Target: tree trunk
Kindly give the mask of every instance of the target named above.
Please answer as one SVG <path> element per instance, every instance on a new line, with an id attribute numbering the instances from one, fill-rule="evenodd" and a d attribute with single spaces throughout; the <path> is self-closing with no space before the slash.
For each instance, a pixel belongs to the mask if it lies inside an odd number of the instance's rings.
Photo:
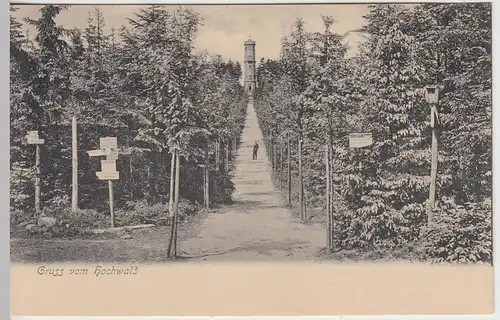
<path id="1" fill-rule="evenodd" d="M 288 204 L 291 205 L 292 186 L 291 179 L 291 150 L 290 137 L 288 133 L 287 138 L 287 157 L 288 157 L 287 161 L 288 177 L 287 181 L 288 185 Z"/>
<path id="2" fill-rule="evenodd" d="M 301 138 L 298 142 L 298 150 L 299 156 L 298 154 L 299 160 L 299 193 L 300 213 L 300 217 L 302 221 L 305 219 L 304 200 L 303 179 L 302 157 L 302 141 Z"/>
<path id="3" fill-rule="evenodd" d="M 152 204 L 156 203 L 157 199 L 156 183 L 157 179 L 158 158 L 158 154 L 156 151 L 152 151 L 151 154 L 151 160 L 150 182 L 150 194 L 151 204 Z"/>
<path id="4" fill-rule="evenodd" d="M 226 139 L 225 148 L 225 154 L 226 158 L 225 159 L 225 165 L 226 167 L 225 170 L 227 174 L 229 171 L 229 141 L 230 140 Z"/>
<path id="5" fill-rule="evenodd" d="M 171 225 L 171 232 L 170 239 L 167 251 L 167 255 L 169 259 L 175 259 L 177 255 L 177 236 L 178 214 L 179 192 L 179 174 L 180 170 L 179 159 L 179 154 L 177 150 L 172 154 L 174 155 L 176 164 L 175 167 L 175 198 L 173 206 L 174 210 L 174 214 Z"/>
<path id="6" fill-rule="evenodd" d="M 178 220 L 179 200 L 180 202 L 179 196 L 180 174 L 180 156 L 178 151 L 176 154 L 176 167 L 175 188 L 175 192 L 174 213 L 174 233 L 173 250 L 174 258 L 177 257 L 177 252 L 178 224 Z"/>
<path id="7" fill-rule="evenodd" d="M 174 179 L 175 169 L 175 154 L 173 151 L 171 154 L 170 177 L 170 181 L 169 196 L 169 218 L 173 218 L 174 214 L 173 206 L 174 190 L 174 183 L 175 177 Z"/>
<path id="8" fill-rule="evenodd" d="M 284 189 L 283 188 L 283 152 L 284 151 L 283 144 L 283 139 L 281 136 L 280 143 L 280 162 L 279 160 L 280 167 L 280 177 L 279 181 L 280 185 L 280 190 Z"/>
<path id="9" fill-rule="evenodd" d="M 128 180 L 129 186 L 129 196 L 131 200 L 134 200 L 134 189 L 133 170 L 133 158 L 134 156 L 132 152 L 129 157 L 129 162 L 128 160 L 129 168 L 129 182 Z"/>
<path id="10" fill-rule="evenodd" d="M 208 137 L 207 136 L 205 151 L 205 165 L 204 170 L 205 186 L 204 190 L 205 194 L 204 196 L 205 206 L 206 209 L 209 209 L 209 203 L 210 205 L 209 197 L 210 193 L 209 192 L 209 188 L 210 182 L 209 178 L 210 167 L 209 169 L 210 164 L 209 153 L 209 147 L 210 141 Z"/>
<path id="11" fill-rule="evenodd" d="M 326 179 L 326 188 L 325 192 L 326 200 L 326 206 L 327 226 L 326 230 L 327 236 L 327 251 L 330 252 L 331 250 L 331 210 L 330 203 L 331 205 L 330 196 L 330 172 L 329 153 L 329 149 L 328 145 L 325 145 L 325 165 L 326 171 L 325 175 Z"/>

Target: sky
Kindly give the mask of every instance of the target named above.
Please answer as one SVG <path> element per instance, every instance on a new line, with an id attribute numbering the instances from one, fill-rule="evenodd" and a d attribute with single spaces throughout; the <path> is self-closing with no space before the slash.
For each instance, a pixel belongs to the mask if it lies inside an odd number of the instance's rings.
<path id="1" fill-rule="evenodd" d="M 332 27 L 333 31 L 342 34 L 358 29 L 364 24 L 363 16 L 369 11 L 366 4 L 314 4 L 295 5 L 192 5 L 192 8 L 200 14 L 203 20 L 195 45 L 197 51 L 207 50 L 210 54 L 218 54 L 225 58 L 242 63 L 244 50 L 243 42 L 250 38 L 256 42 L 256 60 L 259 61 L 262 57 L 272 59 L 279 57 L 281 38 L 291 30 L 294 19 L 300 17 L 304 19 L 306 30 L 311 32 L 323 30 L 321 15 L 332 16 L 338 22 Z M 104 16 L 107 30 L 118 29 L 123 25 L 128 25 L 127 17 L 131 17 L 145 6 L 139 5 L 99 5 Z M 78 27 L 82 29 L 86 26 L 89 13 L 93 10 L 93 5 L 74 5 L 69 9 L 61 13 L 57 21 L 68 28 Z M 21 22 L 25 17 L 38 18 L 41 5 L 16 5 L 20 9 L 13 15 Z M 360 35 L 354 32 L 349 34 L 346 41 L 350 47 L 347 55 L 352 56 L 356 54 L 358 43 L 363 40 Z M 30 28 L 30 34 L 36 32 Z"/>

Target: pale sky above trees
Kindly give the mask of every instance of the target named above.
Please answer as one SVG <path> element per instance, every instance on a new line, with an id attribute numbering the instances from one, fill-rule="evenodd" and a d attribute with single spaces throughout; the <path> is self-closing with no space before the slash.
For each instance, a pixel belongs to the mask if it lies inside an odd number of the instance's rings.
<path id="1" fill-rule="evenodd" d="M 243 42 L 250 37 L 256 42 L 256 58 L 258 62 L 261 57 L 276 59 L 279 55 L 282 36 L 291 30 L 294 19 L 300 17 L 304 19 L 307 31 L 321 31 L 323 27 L 321 15 L 328 15 L 333 17 L 338 21 L 331 30 L 341 34 L 358 29 L 364 24 L 363 15 L 369 11 L 366 4 L 344 4 L 312 5 L 196 5 L 192 7 L 203 17 L 203 25 L 200 29 L 196 43 L 196 50 L 206 50 L 212 54 L 219 54 L 224 58 L 242 62 L 243 58 Z M 99 5 L 104 16 L 107 30 L 114 28 L 118 30 L 121 26 L 128 24 L 127 17 L 133 18 L 133 14 L 145 6 L 139 5 Z M 67 28 L 77 27 L 82 29 L 86 28 L 88 15 L 94 8 L 90 5 L 73 5 L 70 9 L 61 13 L 58 21 Z M 35 18 L 39 16 L 40 5 L 16 5 L 19 9 L 14 15 L 20 21 L 26 17 Z M 350 47 L 347 55 L 351 56 L 356 54 L 358 42 L 362 41 L 362 37 L 354 31 L 346 39 Z M 29 30 L 33 35 L 35 31 Z"/>

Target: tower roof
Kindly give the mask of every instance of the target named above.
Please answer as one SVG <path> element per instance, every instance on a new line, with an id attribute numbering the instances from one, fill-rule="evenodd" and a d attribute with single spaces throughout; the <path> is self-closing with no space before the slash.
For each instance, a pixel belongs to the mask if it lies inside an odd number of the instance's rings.
<path id="1" fill-rule="evenodd" d="M 255 41 L 254 41 L 250 39 L 247 40 L 243 43 L 246 45 L 255 45 Z"/>

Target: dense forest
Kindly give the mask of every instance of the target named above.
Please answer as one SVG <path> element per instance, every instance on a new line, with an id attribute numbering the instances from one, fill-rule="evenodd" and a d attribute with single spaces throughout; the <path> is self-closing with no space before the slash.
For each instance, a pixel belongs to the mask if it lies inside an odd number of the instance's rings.
<path id="1" fill-rule="evenodd" d="M 310 33 L 304 20 L 297 18 L 289 34 L 283 37 L 279 59 L 262 59 L 258 65 L 255 105 L 277 189 L 290 193 L 291 206 L 301 205 L 302 222 L 331 223 L 331 252 L 379 253 L 390 252 L 403 257 L 439 262 L 492 262 L 492 56 L 491 3 L 424 4 L 371 4 L 363 27 L 358 31 L 364 38 L 355 57 L 348 57 L 347 34 L 336 34 L 334 18 L 322 15 L 323 31 Z M 117 136 L 119 147 L 127 151 L 116 160 L 120 178 L 114 185 L 117 225 L 163 222 L 171 208 L 175 166 L 179 164 L 178 208 L 181 219 L 205 209 L 206 171 L 210 173 L 210 205 L 230 204 L 234 187 L 232 179 L 233 160 L 243 129 L 248 100 L 240 83 L 242 73 L 241 64 L 206 53 L 195 53 L 194 46 L 202 18 L 191 8 L 152 5 L 134 14 L 123 28 L 106 33 L 105 20 L 98 6 L 91 12 L 86 29 L 67 29 L 56 22 L 59 14 L 70 6 L 44 5 L 38 19 L 25 19 L 36 33 L 27 35 L 21 22 L 10 16 L 10 85 L 11 227 L 27 224 L 36 216 L 34 210 L 35 149 L 24 138 L 29 131 L 38 130 L 45 143 L 41 147 L 41 198 L 43 214 L 82 228 L 109 227 L 108 184 L 96 177 L 101 162 L 86 153 L 99 148 L 99 137 Z M 425 99 L 425 87 L 431 85 L 439 87 L 437 133 L 439 140 L 436 203 L 430 203 L 432 129 L 430 104 Z M 71 117 L 78 118 L 79 209 L 75 213 L 71 207 Z M 371 132 L 374 144 L 364 148 L 349 148 L 349 134 Z M 331 222 L 325 218 L 327 210 L 332 210 Z"/>
<path id="2" fill-rule="evenodd" d="M 32 130 L 38 130 L 45 143 L 41 148 L 41 200 L 43 214 L 68 219 L 80 227 L 103 227 L 109 225 L 108 184 L 95 176 L 102 166 L 99 159 L 89 157 L 86 152 L 99 148 L 99 139 L 106 136 L 117 137 L 119 147 L 127 152 L 119 157 L 116 164 L 121 178 L 115 182 L 114 193 L 118 224 L 125 225 L 136 223 L 157 222 L 167 210 L 172 188 L 172 156 L 176 150 L 180 156 L 180 216 L 196 212 L 203 203 L 204 176 L 202 167 L 207 141 L 211 167 L 211 203 L 216 204 L 230 201 L 233 186 L 229 176 L 231 155 L 223 156 L 236 148 L 243 126 L 246 104 L 240 80 L 242 73 L 240 64 L 208 53 L 195 53 L 193 46 L 202 19 L 190 8 L 179 7 L 175 9 L 154 5 L 147 7 L 128 19 L 129 24 L 106 34 L 105 20 L 98 6 L 89 14 L 87 26 L 84 30 L 65 28 L 57 23 L 58 15 L 70 6 L 46 5 L 41 8 L 39 19 L 25 19 L 35 34 L 27 35 L 22 24 L 10 15 L 10 85 L 11 225 L 17 225 L 34 216 L 34 197 L 35 153 L 33 145 L 27 145 L 25 135 Z M 78 124 L 79 208 L 77 213 L 71 212 L 71 118 L 76 116 Z M 11 5 L 11 12 L 17 9 Z"/>
<path id="3" fill-rule="evenodd" d="M 297 185 L 299 170 L 298 149 L 301 140 L 303 185 L 306 217 L 324 217 L 326 184 L 325 147 L 329 150 L 332 207 L 333 213 L 333 251 L 360 250 L 418 251 L 425 259 L 443 262 L 490 262 L 492 252 L 492 198 L 491 71 L 491 5 L 483 3 L 423 4 L 414 5 L 388 4 L 372 5 L 365 18 L 366 24 L 359 30 L 365 38 L 356 57 L 346 57 L 345 35 L 334 33 L 335 22 L 331 17 L 323 16 L 324 32 L 310 33 L 302 19 L 297 19 L 290 34 L 283 38 L 280 59 L 261 59 L 258 69 L 258 87 L 256 109 L 271 153 L 286 147 L 286 136 L 290 137 L 292 188 L 293 204 L 299 203 L 300 193 Z M 428 201 L 431 163 L 431 143 L 430 108 L 423 96 L 427 85 L 439 85 L 439 150 L 437 184 L 437 203 L 432 207 Z M 348 145 L 348 134 L 362 132 L 372 133 L 373 145 L 367 148 L 351 149 Z M 289 170 L 278 162 L 275 166 L 275 181 L 283 183 L 279 170 Z"/>

